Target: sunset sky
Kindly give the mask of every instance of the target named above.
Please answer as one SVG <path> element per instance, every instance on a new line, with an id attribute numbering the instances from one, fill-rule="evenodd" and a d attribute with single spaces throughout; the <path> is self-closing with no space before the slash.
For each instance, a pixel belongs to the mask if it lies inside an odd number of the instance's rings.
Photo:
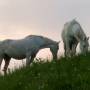
<path id="1" fill-rule="evenodd" d="M 90 0 L 0 0 L 0 40 L 7 39 L 7 38 L 16 39 L 22 38 L 28 35 L 33 34 L 47 36 L 47 37 L 57 41 L 61 40 L 61 32 L 63 28 L 64 23 L 73 19 L 76 18 L 76 20 L 80 23 L 84 30 L 87 35 L 90 36 Z M 62 46 L 62 41 L 60 44 L 61 48 Z M 46 53 L 48 52 L 44 52 L 44 54 Z M 63 51 L 63 49 L 60 50 Z M 48 54 L 45 56 L 47 56 Z"/>

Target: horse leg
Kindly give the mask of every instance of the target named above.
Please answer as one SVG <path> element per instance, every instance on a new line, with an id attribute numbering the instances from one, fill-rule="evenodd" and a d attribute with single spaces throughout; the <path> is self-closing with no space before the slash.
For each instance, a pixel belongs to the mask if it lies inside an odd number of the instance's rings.
<path id="1" fill-rule="evenodd" d="M 35 53 L 31 55 L 31 58 L 29 64 L 31 64 L 36 56 L 36 53 Z"/>
<path id="2" fill-rule="evenodd" d="M 12 58 L 7 58 L 3 59 L 5 60 L 4 70 L 3 68 L 4 73 L 6 73 L 8 66 L 10 62 L 10 59 Z"/>
<path id="3" fill-rule="evenodd" d="M 1 66 L 3 59 L 4 58 L 0 58 L 0 68 L 1 70 Z"/>
<path id="4" fill-rule="evenodd" d="M 31 56 L 31 52 L 30 52 L 26 54 L 26 66 L 31 65 L 29 64 L 30 62 Z"/>
<path id="5" fill-rule="evenodd" d="M 72 41 L 70 43 L 70 55 L 72 58 L 73 55 L 73 51 L 74 53 L 73 49 L 74 51 L 74 45 Z"/>
<path id="6" fill-rule="evenodd" d="M 64 54 L 66 57 L 66 44 L 64 44 Z"/>
<path id="7" fill-rule="evenodd" d="M 36 53 L 32 54 L 31 57 L 29 55 L 26 60 L 26 64 L 27 66 L 31 64 L 36 56 Z"/>
<path id="8" fill-rule="evenodd" d="M 66 54 L 65 52 L 66 56 L 66 57 L 70 57 L 70 45 L 69 41 L 66 41 Z"/>
<path id="9" fill-rule="evenodd" d="M 28 56 L 26 59 L 26 66 L 29 66 L 30 58 L 32 57 Z"/>
<path id="10" fill-rule="evenodd" d="M 78 43 L 75 43 L 72 48 L 73 55 L 77 54 L 76 53 L 76 48 Z"/>
<path id="11" fill-rule="evenodd" d="M 74 56 L 75 52 L 75 44 L 72 44 L 70 50 L 70 55 L 73 56 Z"/>

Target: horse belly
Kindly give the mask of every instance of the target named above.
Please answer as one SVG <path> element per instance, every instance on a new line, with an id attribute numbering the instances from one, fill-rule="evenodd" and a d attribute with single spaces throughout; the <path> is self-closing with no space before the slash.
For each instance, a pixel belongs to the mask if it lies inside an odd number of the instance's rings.
<path id="1" fill-rule="evenodd" d="M 24 59 L 26 56 L 26 50 L 25 52 L 24 48 L 20 48 L 22 49 L 18 48 L 20 49 L 14 48 L 12 49 L 10 48 L 6 50 L 5 53 L 6 54 L 10 57 L 16 59 Z"/>
<path id="2" fill-rule="evenodd" d="M 24 56 L 12 56 L 12 58 L 20 60 L 25 58 L 27 56 L 22 55 Z"/>

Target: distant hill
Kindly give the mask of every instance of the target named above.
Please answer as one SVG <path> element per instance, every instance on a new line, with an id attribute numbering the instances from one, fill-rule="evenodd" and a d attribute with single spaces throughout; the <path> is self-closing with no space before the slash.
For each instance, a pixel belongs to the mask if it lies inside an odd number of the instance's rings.
<path id="1" fill-rule="evenodd" d="M 46 62 L 41 62 L 35 63 L 35 61 L 31 67 L 23 67 L 19 69 L 14 71 L 15 72 L 9 73 L 10 74 L 4 76 L 0 76 L 0 90 L 90 90 L 90 53 L 86 54 L 88 55 L 80 55 L 70 58 L 63 58 L 63 57 L 55 62 L 56 61 Z"/>

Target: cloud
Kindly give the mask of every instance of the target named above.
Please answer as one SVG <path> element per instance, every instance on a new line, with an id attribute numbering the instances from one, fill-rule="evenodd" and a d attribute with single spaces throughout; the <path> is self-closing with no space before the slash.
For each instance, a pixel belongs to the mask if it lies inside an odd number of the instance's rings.
<path id="1" fill-rule="evenodd" d="M 86 26 L 83 28 L 88 29 L 90 25 L 89 24 L 90 22 L 88 18 L 90 17 L 90 1 L 88 0 L 74 0 L 76 1 L 69 0 L 65 1 L 67 0 L 0 0 L 0 29 L 1 27 L 0 32 L 3 32 L 6 36 L 8 33 L 8 35 L 13 33 L 13 30 L 16 31 L 16 34 L 21 32 L 22 33 L 32 32 L 33 35 L 33 32 L 37 32 L 34 34 L 48 35 L 47 34 L 52 32 L 52 37 L 54 31 L 55 32 L 58 34 L 58 38 L 63 27 L 63 24 L 69 20 L 74 19 L 72 18 L 77 18 L 77 20 L 82 24 L 80 25 Z M 90 31 L 87 30 L 86 29 L 86 33 L 88 31 L 90 34 Z M 44 33 L 46 32 L 46 34 Z M 57 36 L 56 37 L 57 39 Z"/>

